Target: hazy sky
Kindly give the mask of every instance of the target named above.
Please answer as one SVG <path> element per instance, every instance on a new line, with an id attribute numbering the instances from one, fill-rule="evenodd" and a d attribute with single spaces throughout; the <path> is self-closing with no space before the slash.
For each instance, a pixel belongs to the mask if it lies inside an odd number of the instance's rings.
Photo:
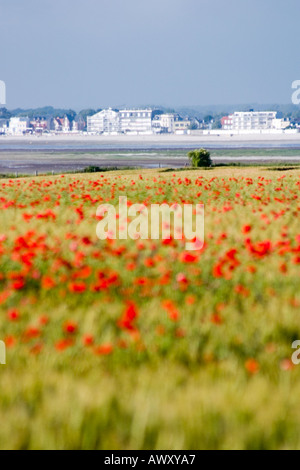
<path id="1" fill-rule="evenodd" d="M 53 0 L 0 0 L 0 79 L 7 83 L 7 108 L 49 106 L 76 108 L 148 104 L 167 105 L 193 105 L 291 102 L 291 83 L 300 78 L 299 38 L 300 0 Z"/>

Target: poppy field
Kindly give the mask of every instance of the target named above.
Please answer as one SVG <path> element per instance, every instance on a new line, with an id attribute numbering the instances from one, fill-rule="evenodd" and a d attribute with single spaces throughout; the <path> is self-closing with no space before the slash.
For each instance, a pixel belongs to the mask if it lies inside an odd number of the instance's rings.
<path id="1" fill-rule="evenodd" d="M 281 449 L 300 448 L 300 367 L 292 362 L 292 343 L 300 337 L 300 170 L 280 171 L 257 167 L 253 168 L 215 168 L 210 170 L 178 171 L 131 170 L 90 174 L 72 174 L 0 180 L 0 338 L 6 345 L 6 365 L 0 365 L 0 449 Z M 118 205 L 119 196 L 126 196 L 129 204 L 205 204 L 205 241 L 202 250 L 185 251 L 185 239 L 143 240 L 99 240 L 96 235 L 97 207 L 102 204 Z"/>

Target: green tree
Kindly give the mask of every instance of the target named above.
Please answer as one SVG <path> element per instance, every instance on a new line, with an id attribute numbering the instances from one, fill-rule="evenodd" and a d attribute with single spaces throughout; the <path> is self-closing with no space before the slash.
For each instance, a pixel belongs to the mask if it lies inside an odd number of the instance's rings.
<path id="1" fill-rule="evenodd" d="M 3 119 L 10 119 L 12 116 L 12 114 L 5 108 L 0 108 L 0 118 Z"/>
<path id="2" fill-rule="evenodd" d="M 213 116 L 211 115 L 206 115 L 204 118 L 204 122 L 207 124 L 211 123 L 213 120 Z"/>
<path id="3" fill-rule="evenodd" d="M 193 167 L 211 167 L 212 165 L 212 161 L 210 156 L 210 152 L 207 150 L 202 148 L 202 149 L 195 150 L 191 151 L 188 153 L 188 157 Z"/>
<path id="4" fill-rule="evenodd" d="M 212 130 L 213 129 L 215 130 L 222 129 L 222 125 L 220 120 L 219 119 L 215 121 L 212 126 Z"/>
<path id="5" fill-rule="evenodd" d="M 92 109 L 88 108 L 90 109 L 85 109 L 81 110 L 78 114 L 78 116 L 82 117 L 86 122 L 87 118 L 88 117 L 96 114 L 96 110 L 94 109 Z"/>

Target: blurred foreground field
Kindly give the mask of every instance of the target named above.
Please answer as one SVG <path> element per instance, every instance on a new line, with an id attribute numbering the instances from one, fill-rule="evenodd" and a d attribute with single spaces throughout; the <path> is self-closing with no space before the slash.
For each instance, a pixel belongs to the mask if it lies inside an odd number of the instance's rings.
<path id="1" fill-rule="evenodd" d="M 280 171 L 258 168 L 216 168 L 211 170 L 183 171 L 130 171 L 0 180 L 1 223 L 0 228 L 0 339 L 6 342 L 8 364 L 0 366 L 0 449 L 300 449 L 300 367 L 291 363 L 292 342 L 300 338 L 300 223 L 300 170 Z M 141 240 L 99 241 L 96 236 L 96 208 L 103 203 L 118 205 L 119 196 L 127 196 L 129 203 L 205 203 L 205 245 L 201 251 L 185 252 L 185 240 Z"/>

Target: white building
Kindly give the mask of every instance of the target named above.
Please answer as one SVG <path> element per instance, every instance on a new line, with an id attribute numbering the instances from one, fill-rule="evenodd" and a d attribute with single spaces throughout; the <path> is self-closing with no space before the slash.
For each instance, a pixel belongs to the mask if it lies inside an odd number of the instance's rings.
<path id="1" fill-rule="evenodd" d="M 152 127 L 152 109 L 125 109 L 119 111 L 120 119 L 120 129 L 122 133 L 147 134 L 153 134 Z"/>
<path id="2" fill-rule="evenodd" d="M 273 122 L 273 127 L 274 129 L 283 130 L 290 126 L 291 124 L 291 123 L 289 119 L 283 119 L 275 118 Z"/>
<path id="3" fill-rule="evenodd" d="M 23 135 L 28 131 L 30 122 L 28 118 L 18 117 L 14 117 L 10 119 L 8 133 L 12 135 Z"/>
<path id="4" fill-rule="evenodd" d="M 162 114 L 157 116 L 156 115 L 152 122 L 152 126 L 154 131 L 158 133 L 174 133 L 174 125 L 175 119 L 174 114 Z"/>
<path id="5" fill-rule="evenodd" d="M 63 119 L 58 117 L 56 118 L 54 118 L 51 125 L 51 129 L 52 129 L 56 132 L 61 132 L 63 127 Z"/>
<path id="6" fill-rule="evenodd" d="M 231 130 L 231 131 L 251 133 L 251 132 L 260 131 L 283 130 L 290 126 L 290 121 L 287 119 L 277 119 L 277 112 L 273 111 L 259 112 L 250 111 L 248 112 L 236 112 L 233 114 L 228 116 L 224 116 L 221 120 L 223 130 Z"/>
<path id="7" fill-rule="evenodd" d="M 65 133 L 69 133 L 71 129 L 71 125 L 70 121 L 66 115 L 63 120 L 62 132 L 63 131 Z"/>
<path id="8" fill-rule="evenodd" d="M 225 116 L 221 119 L 222 129 L 225 130 L 232 130 L 233 126 L 233 115 L 228 115 L 230 116 Z"/>
<path id="9" fill-rule="evenodd" d="M 235 112 L 232 116 L 232 130 L 240 131 L 257 130 L 263 130 L 275 128 L 273 126 L 273 122 L 276 118 L 277 114 L 275 111 L 263 112 L 258 112 L 251 111 L 247 112 Z"/>
<path id="10" fill-rule="evenodd" d="M 191 121 L 187 118 L 181 118 L 178 114 L 175 118 L 174 127 L 175 134 L 181 135 L 186 134 L 188 133 L 191 125 Z"/>
<path id="11" fill-rule="evenodd" d="M 101 134 L 105 133 L 114 134 L 120 132 L 120 117 L 119 112 L 113 110 L 109 108 L 87 118 L 87 129 L 88 133 L 97 134 Z"/>

